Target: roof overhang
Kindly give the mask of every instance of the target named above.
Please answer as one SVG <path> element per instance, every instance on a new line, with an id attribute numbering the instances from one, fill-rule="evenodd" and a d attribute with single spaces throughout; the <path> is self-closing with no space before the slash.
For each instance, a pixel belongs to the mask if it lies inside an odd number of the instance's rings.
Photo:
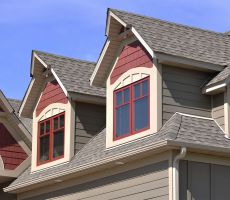
<path id="1" fill-rule="evenodd" d="M 46 81 L 48 76 L 50 77 L 54 77 L 55 78 L 65 94 L 68 98 L 68 93 L 64 86 L 55 72 L 52 67 L 53 66 L 48 66 L 36 53 L 35 51 L 32 51 L 31 64 L 30 74 L 31 76 L 31 80 L 28 87 L 21 104 L 19 111 L 19 115 L 23 117 L 30 118 L 32 118 L 32 114 L 35 107 L 40 96 L 40 94 L 45 86 Z"/>
<path id="2" fill-rule="evenodd" d="M 223 70 L 225 67 L 225 66 L 213 64 L 212 63 L 208 63 L 191 59 L 183 57 L 180 57 L 172 55 L 156 52 L 155 53 L 156 57 L 158 61 L 158 63 L 163 64 L 176 65 L 174 66 L 189 68 L 205 71 L 215 72 L 219 72 Z"/>
<path id="3" fill-rule="evenodd" d="M 205 94 L 212 95 L 222 93 L 226 90 L 226 88 L 230 83 L 230 76 L 228 77 L 227 78 L 223 80 L 210 85 L 204 87 L 202 91 L 204 95 Z"/>
<path id="4" fill-rule="evenodd" d="M 127 36 L 134 36 L 145 48 L 152 58 L 156 57 L 153 51 L 147 43 L 136 30 L 132 25 L 126 23 L 112 12 L 111 10 L 108 10 L 107 14 L 106 33 L 107 39 L 101 52 L 94 71 L 90 79 L 90 84 L 96 86 L 100 87 L 104 87 L 105 82 L 109 71 L 108 66 L 112 64 L 111 63 L 114 58 L 115 53 L 118 49 L 123 39 L 127 38 Z M 110 33 L 110 29 L 114 28 L 112 22 L 113 19 L 123 27 L 126 28 L 125 32 L 119 34 L 119 30 L 116 31 L 116 34 L 114 34 L 114 31 Z"/>
<path id="5" fill-rule="evenodd" d="M 69 96 L 70 95 L 72 100 L 75 101 L 88 103 L 101 105 L 105 105 L 106 103 L 106 99 L 105 97 L 97 96 L 89 95 L 81 93 L 71 92 L 69 92 Z"/>

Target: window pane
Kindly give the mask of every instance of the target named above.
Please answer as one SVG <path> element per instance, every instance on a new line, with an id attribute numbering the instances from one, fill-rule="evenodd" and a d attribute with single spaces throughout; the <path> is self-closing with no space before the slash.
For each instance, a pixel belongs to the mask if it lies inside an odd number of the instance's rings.
<path id="1" fill-rule="evenodd" d="M 41 123 L 40 126 L 40 135 L 43 135 L 44 133 L 44 123 Z"/>
<path id="2" fill-rule="evenodd" d="M 134 84 L 134 97 L 135 99 L 139 97 L 140 97 L 140 84 L 136 84 L 135 86 Z"/>
<path id="3" fill-rule="evenodd" d="M 46 124 L 46 133 L 49 133 L 50 131 L 50 121 L 47 121 Z"/>
<path id="4" fill-rule="evenodd" d="M 57 117 L 53 119 L 53 129 L 58 129 L 58 117 Z"/>
<path id="5" fill-rule="evenodd" d="M 125 105 L 116 109 L 116 137 L 118 137 L 126 134 L 130 132 L 130 105 L 128 104 L 126 105 Z"/>
<path id="6" fill-rule="evenodd" d="M 145 97 L 135 101 L 134 104 L 134 129 L 135 131 L 145 128 L 149 127 L 148 126 L 148 120 L 149 122 L 148 117 L 149 117 L 148 112 L 148 97 Z"/>
<path id="7" fill-rule="evenodd" d="M 53 139 L 53 158 L 55 158 L 63 155 L 64 153 L 64 134 L 63 130 L 61 130 L 57 132 L 54 132 Z"/>
<path id="8" fill-rule="evenodd" d="M 60 128 L 64 127 L 64 115 L 61 115 L 60 118 Z"/>
<path id="9" fill-rule="evenodd" d="M 130 89 L 128 88 L 124 90 L 124 103 L 126 103 L 130 101 Z"/>
<path id="10" fill-rule="evenodd" d="M 49 135 L 47 136 L 41 137 L 40 140 L 40 161 L 44 161 L 49 160 Z"/>
<path id="11" fill-rule="evenodd" d="M 146 80 L 142 82 L 142 95 L 144 96 L 148 94 L 148 89 L 149 85 L 148 84 L 148 80 Z"/>
<path id="12" fill-rule="evenodd" d="M 116 94 L 116 104 L 117 106 L 122 104 L 122 91 L 118 92 Z"/>

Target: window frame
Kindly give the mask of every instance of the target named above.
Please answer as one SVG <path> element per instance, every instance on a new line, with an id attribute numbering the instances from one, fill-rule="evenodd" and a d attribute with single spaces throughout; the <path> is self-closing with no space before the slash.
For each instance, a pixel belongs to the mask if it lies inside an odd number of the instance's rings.
<path id="1" fill-rule="evenodd" d="M 113 141 L 114 141 L 127 137 L 131 136 L 144 131 L 150 129 L 150 76 L 148 76 L 146 77 L 141 79 L 137 81 L 131 83 L 123 87 L 113 91 Z M 148 101 L 147 103 L 148 105 L 148 125 L 145 127 L 135 131 L 134 128 L 135 111 L 134 106 L 134 102 L 141 99 L 145 98 L 146 96 Z M 130 105 L 130 110 L 129 112 L 130 116 L 129 129 L 130 129 L 129 133 L 121 135 L 122 136 L 116 136 L 116 112 L 117 108 L 121 107 L 128 104 Z M 130 96 L 129 103 L 123 103 L 118 106 L 116 104 L 116 95 L 117 93 L 122 91 L 122 92 L 129 87 L 130 92 Z M 135 99 L 134 94 L 134 86 L 139 84 L 141 85 L 140 90 L 140 97 L 139 97 Z M 147 80 L 148 82 L 148 90 L 146 95 L 142 95 L 142 83 Z M 123 96 L 122 94 L 122 103 L 123 101 Z"/>
<path id="2" fill-rule="evenodd" d="M 65 150 L 65 116 L 65 112 L 61 112 L 61 113 L 55 115 L 43 120 L 38 122 L 37 141 L 37 166 L 52 162 L 58 160 L 62 158 L 64 158 Z M 59 156 L 54 158 L 53 153 L 54 148 L 53 146 L 54 142 L 53 140 L 55 132 L 61 131 L 59 130 L 63 130 L 63 155 Z M 41 161 L 40 158 L 40 138 L 46 136 L 49 135 L 49 159 L 44 161 Z M 47 133 L 45 132 L 46 126 L 44 129 L 44 133 L 45 134 L 41 135 L 40 130 L 40 125 L 44 123 L 44 124 L 49 121 L 50 123 L 50 129 L 49 133 Z M 59 121 L 58 125 L 58 129 L 53 130 L 53 122 L 55 118 L 57 118 L 58 116 L 58 121 Z M 60 128 L 60 117 L 63 116 L 64 116 L 64 120 L 63 127 Z"/>

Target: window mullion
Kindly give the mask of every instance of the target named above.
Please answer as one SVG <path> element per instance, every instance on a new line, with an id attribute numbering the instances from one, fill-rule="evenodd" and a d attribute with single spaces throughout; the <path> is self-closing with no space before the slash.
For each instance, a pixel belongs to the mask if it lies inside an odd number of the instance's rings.
<path id="1" fill-rule="evenodd" d="M 131 125 L 130 129 L 130 133 L 132 136 L 133 132 L 133 87 L 131 84 L 130 89 L 130 94 L 131 92 L 130 97 L 130 122 L 131 120 L 130 127 Z"/>
<path id="2" fill-rule="evenodd" d="M 53 119 L 55 118 L 51 118 L 50 121 L 50 148 L 49 146 L 50 152 L 50 160 L 53 160 L 53 136 L 52 138 L 53 134 Z"/>

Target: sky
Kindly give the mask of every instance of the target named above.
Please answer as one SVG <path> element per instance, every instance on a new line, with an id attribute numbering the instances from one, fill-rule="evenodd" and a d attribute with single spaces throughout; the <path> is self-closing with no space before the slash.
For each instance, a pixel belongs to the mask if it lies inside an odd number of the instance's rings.
<path id="1" fill-rule="evenodd" d="M 109 7 L 145 15 L 165 20 L 206 29 L 218 32 L 230 31 L 230 0 L 132 0 L 35 0 L 0 0 L 0 88 L 8 98 L 22 99 L 28 86 L 30 79 L 30 72 L 31 54 L 32 50 L 39 50 L 70 57 L 93 61 L 97 61 L 99 55 L 105 41 L 105 34 L 106 12 Z"/>

